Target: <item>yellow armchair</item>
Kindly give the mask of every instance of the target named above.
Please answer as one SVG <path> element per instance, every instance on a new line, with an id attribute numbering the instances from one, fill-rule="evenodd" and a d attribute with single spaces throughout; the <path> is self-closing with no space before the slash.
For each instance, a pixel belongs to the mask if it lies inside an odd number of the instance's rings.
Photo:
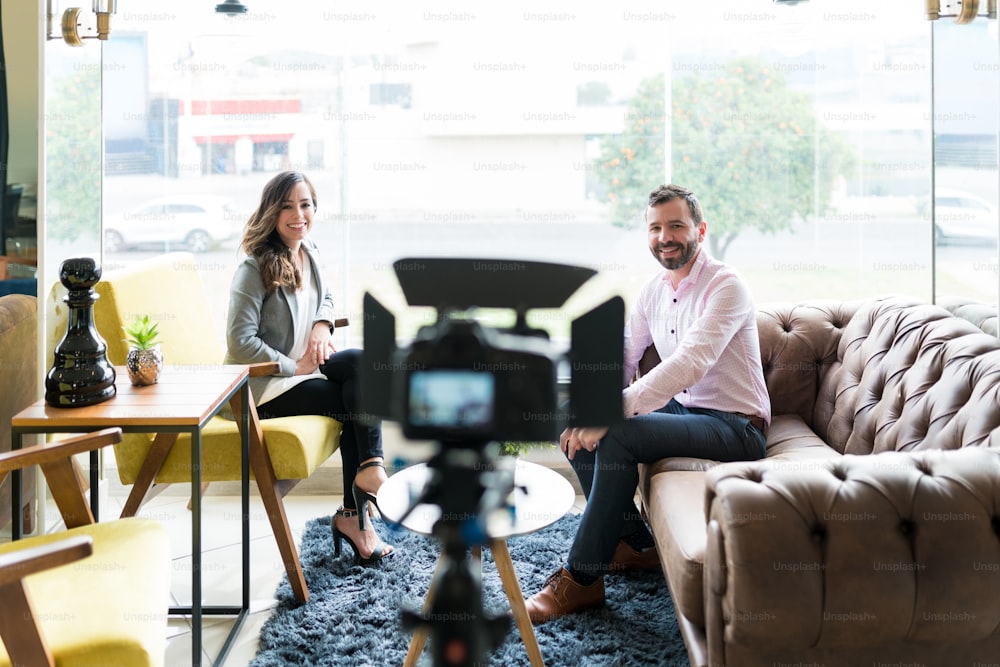
<path id="1" fill-rule="evenodd" d="M 161 255 L 114 271 L 107 271 L 95 288 L 99 297 L 94 306 L 94 323 L 108 346 L 108 359 L 117 366 L 124 365 L 128 350 L 121 327 L 146 314 L 159 323 L 161 346 L 166 364 L 193 368 L 218 366 L 225 357 L 225 345 L 192 254 L 180 252 Z M 338 449 L 342 423 L 325 416 L 299 416 L 259 420 L 251 404 L 250 464 L 295 596 L 300 602 L 308 601 L 308 590 L 281 498 L 298 482 L 307 478 Z M 122 516 L 133 516 L 143 503 L 171 483 L 190 483 L 190 437 L 182 434 L 126 434 L 114 450 L 121 483 L 133 486 Z M 236 421 L 217 416 L 203 429 L 203 483 L 241 480 L 240 435 Z M 275 367 L 266 364 L 251 368 L 251 375 L 273 373 Z"/>
<path id="2" fill-rule="evenodd" d="M 78 667 L 86 665 L 158 666 L 164 663 L 171 568 L 167 530 L 154 520 L 131 518 L 95 524 L 86 499 L 81 472 L 73 456 L 121 441 L 121 430 L 115 428 L 0 454 L 0 480 L 12 470 L 40 465 L 68 530 L 0 545 L 0 667 L 16 665 Z"/>

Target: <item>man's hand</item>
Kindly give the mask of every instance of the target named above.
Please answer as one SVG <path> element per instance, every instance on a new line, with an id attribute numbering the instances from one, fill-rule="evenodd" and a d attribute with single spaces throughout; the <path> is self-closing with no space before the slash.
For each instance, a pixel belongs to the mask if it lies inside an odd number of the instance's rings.
<path id="1" fill-rule="evenodd" d="M 564 430 L 560 437 L 560 448 L 568 457 L 571 461 L 575 456 L 576 452 L 582 449 L 592 452 L 596 450 L 600 440 L 607 434 L 608 427 L 586 427 L 584 428 L 568 428 Z"/>

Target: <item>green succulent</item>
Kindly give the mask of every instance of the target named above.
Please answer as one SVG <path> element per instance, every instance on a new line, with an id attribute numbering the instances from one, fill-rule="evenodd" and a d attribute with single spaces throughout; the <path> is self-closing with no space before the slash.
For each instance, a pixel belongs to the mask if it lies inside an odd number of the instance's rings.
<path id="1" fill-rule="evenodd" d="M 126 335 L 125 342 L 135 349 L 142 350 L 148 350 L 154 347 L 158 342 L 158 324 L 151 321 L 148 315 L 140 316 L 136 316 L 135 320 L 130 324 L 122 327 Z"/>

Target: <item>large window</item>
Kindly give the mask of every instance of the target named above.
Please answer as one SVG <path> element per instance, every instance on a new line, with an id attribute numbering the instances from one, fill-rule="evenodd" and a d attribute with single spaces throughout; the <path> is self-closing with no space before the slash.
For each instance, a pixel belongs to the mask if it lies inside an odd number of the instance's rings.
<path id="1" fill-rule="evenodd" d="M 711 253 L 735 265 L 747 276 L 758 302 L 856 298 L 896 292 L 934 300 L 936 290 L 995 301 L 997 257 L 978 242 L 934 246 L 934 233 L 947 235 L 947 225 L 932 225 L 932 182 L 957 192 L 957 208 L 938 211 L 937 222 L 981 214 L 977 206 L 996 206 L 996 128 L 984 123 L 945 135 L 940 95 L 932 100 L 932 26 L 910 0 L 819 2 L 779 7 L 769 0 L 698 3 L 630 2 L 599 6 L 564 3 L 248 2 L 249 13 L 231 18 L 212 13 L 213 3 L 186 0 L 154 9 L 125 2 L 103 51 L 103 208 L 104 262 L 115 266 L 176 248 L 196 251 L 222 324 L 237 247 L 230 230 L 245 221 L 267 179 L 282 168 L 307 171 L 319 191 L 319 218 L 315 231 L 343 312 L 360 324 L 362 294 L 370 290 L 394 312 L 406 311 L 390 265 L 399 258 L 423 255 L 549 260 L 591 266 L 601 272 L 580 295 L 580 310 L 614 293 L 630 299 L 657 267 L 648 252 L 640 218 L 646 193 L 668 179 L 694 188 L 705 206 Z M 995 21 L 988 26 L 951 26 L 961 45 L 972 32 L 983 48 L 976 80 L 997 88 Z M 201 206 L 183 215 L 147 214 L 153 206 Z M 404 336 L 424 319 L 415 312 L 400 324 Z M 933 149 L 955 163 L 932 170 Z M 979 96 L 979 85 L 955 93 L 965 101 Z M 348 344 L 360 344 L 361 326 L 350 327 Z M 934 253 L 944 268 L 934 284 Z"/>

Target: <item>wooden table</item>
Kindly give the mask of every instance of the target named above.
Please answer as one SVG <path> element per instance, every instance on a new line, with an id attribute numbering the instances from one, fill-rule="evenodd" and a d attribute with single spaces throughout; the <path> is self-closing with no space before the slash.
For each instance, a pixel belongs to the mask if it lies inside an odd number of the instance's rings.
<path id="1" fill-rule="evenodd" d="M 56 408 L 40 400 L 12 417 L 12 449 L 21 448 L 23 436 L 29 434 L 87 432 L 107 427 L 120 427 L 125 433 L 191 434 L 192 585 L 192 602 L 190 607 L 170 607 L 169 614 L 190 614 L 192 627 L 192 665 L 200 665 L 202 654 L 202 615 L 236 615 L 235 623 L 216 661 L 218 665 L 224 661 L 249 611 L 249 459 L 250 397 L 248 385 L 249 368 L 241 365 L 168 366 L 164 369 L 157 384 L 139 387 L 131 385 L 125 367 L 117 367 L 116 396 L 104 402 L 84 407 Z M 201 488 L 202 429 L 228 402 L 239 419 L 242 442 L 242 606 L 207 606 L 202 603 Z M 99 515 L 97 496 L 99 469 L 97 452 L 91 454 L 91 505 L 95 520 Z M 14 471 L 12 483 L 15 508 L 20 504 L 21 485 L 20 472 Z M 22 531 L 20 513 L 15 511 L 12 527 L 12 539 L 20 539 Z M 61 489 L 51 489 L 57 495 Z"/>
<path id="2" fill-rule="evenodd" d="M 501 512 L 486 525 L 490 538 L 489 545 L 515 621 L 524 643 L 531 665 L 540 667 L 544 665 L 506 542 L 508 537 L 533 533 L 553 523 L 567 513 L 575 500 L 575 493 L 572 486 L 562 475 L 544 466 L 517 459 L 514 475 L 513 512 Z M 413 499 L 419 496 L 429 477 L 429 468 L 423 463 L 396 472 L 383 484 L 378 493 L 379 510 L 387 521 L 398 522 L 401 518 L 403 527 L 420 534 L 430 535 L 442 512 L 441 508 L 428 504 L 419 504 L 410 510 Z M 421 628 L 415 631 L 404 664 L 408 666 L 416 665 L 428 636 L 428 630 Z M 425 615 L 431 610 L 434 592 L 433 579 L 424 604 Z"/>

